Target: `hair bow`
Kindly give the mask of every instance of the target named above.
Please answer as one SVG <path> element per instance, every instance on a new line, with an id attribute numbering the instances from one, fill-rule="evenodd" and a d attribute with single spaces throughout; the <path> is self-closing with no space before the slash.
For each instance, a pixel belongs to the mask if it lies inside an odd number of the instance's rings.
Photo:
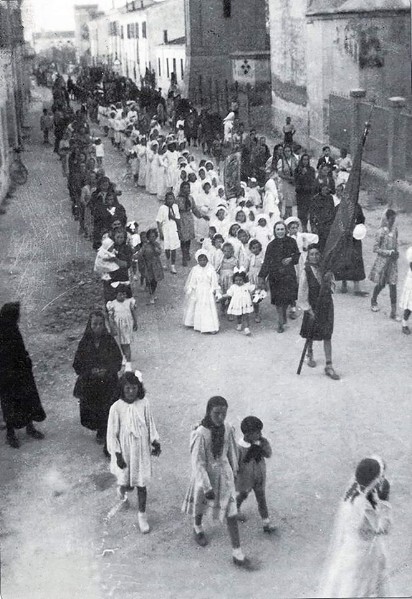
<path id="1" fill-rule="evenodd" d="M 141 384 L 143 381 L 143 376 L 141 371 L 137 370 L 136 371 L 135 369 L 134 374 Z"/>
<path id="2" fill-rule="evenodd" d="M 241 268 L 235 267 L 233 271 L 234 273 L 235 274 L 246 273 L 245 269 L 243 268 Z"/>

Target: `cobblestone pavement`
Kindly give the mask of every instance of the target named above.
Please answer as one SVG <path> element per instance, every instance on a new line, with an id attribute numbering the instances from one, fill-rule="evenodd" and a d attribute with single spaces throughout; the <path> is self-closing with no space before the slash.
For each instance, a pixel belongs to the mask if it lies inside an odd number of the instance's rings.
<path id="1" fill-rule="evenodd" d="M 262 308 L 262 324 L 253 326 L 251 339 L 237 334 L 232 323 L 223 322 L 220 334 L 210 337 L 185 330 L 181 323 L 182 289 L 188 270 L 180 266 L 176 278 L 168 273 L 159 288 L 158 306 L 147 306 L 145 293 L 135 288 L 140 324 L 133 347 L 133 362 L 143 373 L 162 439 L 163 453 L 154 464 L 154 477 L 149 489 L 148 512 L 153 532 L 145 537 L 138 533 L 136 503 L 107 522 L 105 517 L 115 502 L 115 486 L 105 460 L 91 433 L 80 427 L 77 402 L 71 395 L 75 377 L 70 364 L 86 321 L 60 296 L 70 273 L 70 263 L 86 267 L 79 293 L 86 303 L 92 300 L 85 290 L 94 254 L 77 232 L 60 166 L 51 148 L 41 145 L 37 128 L 41 101 L 34 106 L 32 144 L 23 156 L 30 172 L 28 184 L 18 189 L 0 220 L 0 300 L 19 298 L 24 302 L 22 326 L 48 417 L 42 426 L 47 438 L 39 443 L 20 433 L 22 445 L 18 452 L 3 444 L 0 455 L 1 489 L 2 596 L 6 599 L 91 599 L 202 598 L 313 597 L 339 499 L 359 458 L 377 452 L 387 460 L 396 525 L 389 539 L 390 571 L 394 595 L 410 595 L 412 576 L 410 569 L 411 423 L 411 340 L 400 333 L 400 325 L 389 321 L 389 297 L 382 292 L 380 314 L 370 313 L 369 300 L 335 294 L 334 363 L 343 380 L 334 383 L 323 375 L 321 348 L 315 348 L 320 367 L 295 376 L 302 344 L 298 332 L 301 320 L 291 323 L 284 335 L 277 335 L 274 311 L 268 302 Z M 190 521 L 179 512 L 189 476 L 189 431 L 203 415 L 206 401 L 213 394 L 224 394 L 230 405 L 228 419 L 239 429 L 240 420 L 250 412 L 262 418 L 275 455 L 268 463 L 268 503 L 280 534 L 267 539 L 261 532 L 253 498 L 244 505 L 249 520 L 240 526 L 245 552 L 253 557 L 260 569 L 250 574 L 233 568 L 226 530 L 208 521 L 209 546 L 203 550 L 193 544 Z M 136 219 L 145 228 L 154 222 L 158 201 L 123 182 L 124 159 L 106 144 L 106 169 L 124 191 L 122 198 L 130 219 Z M 371 267 L 373 234 L 384 208 L 373 206 L 375 199 L 364 194 L 368 229 L 364 252 L 367 270 Z M 399 217 L 401 253 L 412 243 L 411 217 Z M 400 282 L 407 271 L 403 257 L 400 261 Z M 47 100 L 46 92 L 40 90 L 40 100 Z"/>

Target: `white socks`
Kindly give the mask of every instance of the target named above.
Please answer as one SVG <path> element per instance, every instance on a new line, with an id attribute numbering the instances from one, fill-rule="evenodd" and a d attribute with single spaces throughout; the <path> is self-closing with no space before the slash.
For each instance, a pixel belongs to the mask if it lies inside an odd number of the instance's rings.
<path id="1" fill-rule="evenodd" d="M 131 362 L 126 362 L 125 365 L 125 372 L 130 372 L 132 371 L 132 367 Z"/>
<path id="2" fill-rule="evenodd" d="M 194 530 L 196 533 L 197 534 L 204 532 L 203 527 L 202 525 L 198 525 L 194 524 Z"/>
<path id="3" fill-rule="evenodd" d="M 232 554 L 234 558 L 240 561 L 242 561 L 246 558 L 245 557 L 241 548 L 240 547 L 232 550 Z"/>
<path id="4" fill-rule="evenodd" d="M 265 518 L 267 519 L 262 519 L 262 523 L 264 526 L 272 524 L 271 523 L 271 522 L 269 518 Z"/>
<path id="5" fill-rule="evenodd" d="M 408 321 L 403 318 L 402 321 L 402 326 L 404 327 L 408 326 Z"/>

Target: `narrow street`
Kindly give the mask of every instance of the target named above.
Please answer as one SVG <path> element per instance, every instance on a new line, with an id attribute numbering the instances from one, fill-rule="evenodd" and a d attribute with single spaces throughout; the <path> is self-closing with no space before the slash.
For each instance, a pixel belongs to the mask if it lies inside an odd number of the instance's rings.
<path id="1" fill-rule="evenodd" d="M 159 288 L 157 306 L 147 306 L 145 293 L 135 286 L 139 326 L 132 349 L 133 365 L 142 371 L 161 437 L 162 454 L 154 463 L 154 475 L 148 491 L 148 517 L 153 531 L 144 537 L 138 530 L 135 496 L 129 509 L 105 520 L 116 501 L 115 480 L 93 434 L 80 426 L 77 400 L 72 395 L 75 377 L 71 364 L 85 326 L 89 308 L 102 299 L 98 282 L 92 280 L 94 254 L 90 244 L 78 235 L 78 225 L 71 217 L 66 183 L 52 146 L 42 146 L 38 118 L 49 92 L 37 89 L 31 117 L 32 140 L 22 158 L 29 170 L 28 185 L 18 188 L 0 218 L 0 303 L 19 299 L 22 303 L 22 332 L 35 366 L 34 371 L 48 419 L 40 427 L 47 437 L 40 443 L 19 430 L 21 449 L 12 449 L 4 443 L 5 431 L 1 431 L 1 591 L 3 599 L 152 599 L 192 599 L 280 597 L 311 597 L 315 593 L 340 497 L 346 489 L 355 464 L 365 455 L 378 453 L 387 463 L 394 517 L 393 531 L 388 540 L 392 594 L 406 597 L 412 587 L 410 531 L 412 518 L 409 506 L 412 488 L 411 338 L 401 334 L 400 324 L 390 320 L 388 291 L 381 292 L 379 314 L 370 312 L 370 300 L 335 293 L 334 364 L 342 379 L 336 383 L 323 375 L 322 344 L 314 345 L 319 367 L 295 374 L 303 344 L 299 336 L 300 320 L 290 323 L 284 335 L 277 335 L 275 311 L 268 300 L 262 306 L 262 324 L 253 324 L 250 339 L 238 334 L 231 322 L 223 321 L 217 336 L 201 335 L 182 326 L 183 285 L 189 270 L 177 264 L 178 276 L 167 273 Z M 206 529 L 211 542 L 204 550 L 194 544 L 190 519 L 180 512 L 190 473 L 189 437 L 191 429 L 203 416 L 208 397 L 218 394 L 227 398 L 229 405 L 228 419 L 238 430 L 241 419 L 252 413 L 264 422 L 264 433 L 272 443 L 273 457 L 268 462 L 268 505 L 280 534 L 264 537 L 253 496 L 244 505 L 248 521 L 240 526 L 244 549 L 260 567 L 253 573 L 236 570 L 231 563 L 231 552 L 226 530 L 207 519 Z M 118 185 L 129 220 L 138 220 L 141 231 L 154 224 L 158 203 L 155 197 L 136 191 L 124 177 L 125 161 L 105 140 L 105 169 Z M 369 272 L 373 259 L 373 236 L 384 210 L 375 198 L 362 194 L 368 232 L 364 245 L 365 268 Z M 398 223 L 400 237 L 399 294 L 406 272 L 405 249 L 412 244 L 412 216 L 401 214 Z"/>

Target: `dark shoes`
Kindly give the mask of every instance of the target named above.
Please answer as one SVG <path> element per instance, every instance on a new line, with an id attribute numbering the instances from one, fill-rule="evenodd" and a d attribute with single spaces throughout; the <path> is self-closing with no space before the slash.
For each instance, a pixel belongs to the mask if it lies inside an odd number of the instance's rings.
<path id="1" fill-rule="evenodd" d="M 403 326 L 402 329 L 402 333 L 404 333 L 406 335 L 410 335 L 411 333 L 409 326 Z"/>
<path id="2" fill-rule="evenodd" d="M 234 565 L 247 571 L 253 571 L 257 569 L 253 566 L 253 565 L 250 559 L 246 557 L 242 560 L 240 560 L 235 557 L 232 557 Z"/>
<path id="3" fill-rule="evenodd" d="M 16 433 L 8 433 L 6 439 L 6 441 L 10 447 L 14 448 L 18 448 L 20 447 L 20 443 L 15 434 Z"/>
<path id="4" fill-rule="evenodd" d="M 26 427 L 26 431 L 27 435 L 28 435 L 35 439 L 40 440 L 44 439 L 44 434 L 36 429 L 35 429 L 33 425 L 30 425 Z"/>
<path id="5" fill-rule="evenodd" d="M 205 547 L 208 543 L 207 539 L 204 532 L 198 532 L 194 531 L 194 537 L 197 544 L 202 547 Z"/>
<path id="6" fill-rule="evenodd" d="M 334 368 L 330 365 L 329 365 L 325 367 L 325 375 L 334 380 L 340 380 L 340 376 L 335 372 Z"/>

